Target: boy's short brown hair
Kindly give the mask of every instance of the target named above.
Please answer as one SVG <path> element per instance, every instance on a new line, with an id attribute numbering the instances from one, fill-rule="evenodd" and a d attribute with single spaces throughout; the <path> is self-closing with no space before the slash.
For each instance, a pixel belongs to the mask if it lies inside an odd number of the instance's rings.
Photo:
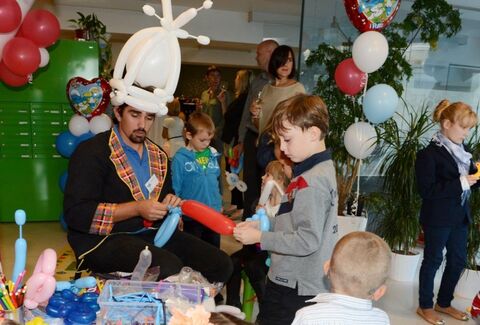
<path id="1" fill-rule="evenodd" d="M 215 131 L 215 126 L 213 121 L 210 116 L 202 112 L 195 112 L 191 113 L 187 122 L 185 125 L 185 131 L 191 133 L 192 137 L 196 135 L 201 129 L 206 131 L 210 134 L 213 134 Z"/>
<path id="2" fill-rule="evenodd" d="M 389 273 L 391 258 L 391 251 L 387 243 L 381 238 L 373 233 L 356 231 L 348 234 L 341 238 L 335 246 L 332 255 L 330 262 L 330 268 L 328 274 L 332 287 L 332 292 L 343 293 L 355 297 L 365 299 L 369 299 L 378 288 L 384 284 Z"/>
<path id="3" fill-rule="evenodd" d="M 318 96 L 302 94 L 298 94 L 290 98 L 279 103 L 274 110 L 272 117 L 272 130 L 277 136 L 286 131 L 283 121 L 287 121 L 294 126 L 300 127 L 303 131 L 311 127 L 318 127 L 322 133 L 320 140 L 323 140 L 328 132 L 329 124 L 329 116 L 327 107 L 323 100 Z"/>

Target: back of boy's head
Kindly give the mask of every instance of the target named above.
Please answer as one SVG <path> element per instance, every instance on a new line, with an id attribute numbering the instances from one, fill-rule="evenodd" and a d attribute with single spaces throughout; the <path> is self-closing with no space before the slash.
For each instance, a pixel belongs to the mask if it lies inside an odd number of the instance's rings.
<path id="1" fill-rule="evenodd" d="M 202 112 L 194 112 L 189 115 L 189 119 L 185 125 L 185 131 L 191 133 L 192 137 L 196 135 L 200 130 L 206 131 L 207 133 L 212 134 L 215 132 L 215 126 L 213 121 L 210 116 Z"/>
<path id="2" fill-rule="evenodd" d="M 178 98 L 175 98 L 173 101 L 167 104 L 168 111 L 168 115 L 171 116 L 177 116 L 180 114 L 181 108 L 180 102 Z"/>
<path id="3" fill-rule="evenodd" d="M 315 127 L 319 128 L 321 132 L 321 136 L 320 140 L 323 140 L 328 132 L 329 124 L 329 118 L 327 106 L 320 97 L 312 95 L 299 94 L 279 103 L 276 107 L 272 115 L 272 130 L 277 135 L 283 134 L 286 130 L 284 124 L 287 120 L 291 125 L 299 127 L 304 131 L 311 127 Z"/>
<path id="4" fill-rule="evenodd" d="M 344 294 L 355 297 L 365 299 L 370 299 L 374 292 L 385 283 L 389 272 L 391 259 L 391 251 L 387 243 L 381 237 L 369 232 L 353 232 L 346 235 L 340 239 L 334 248 L 330 262 L 330 266 L 328 274 L 332 287 L 332 292 Z"/>
<path id="5" fill-rule="evenodd" d="M 272 176 L 274 180 L 279 182 L 279 185 L 285 188 L 287 188 L 290 182 L 290 178 L 285 173 L 283 164 L 279 161 L 277 160 L 276 160 L 269 162 L 265 169 L 266 173 L 268 173 Z"/>

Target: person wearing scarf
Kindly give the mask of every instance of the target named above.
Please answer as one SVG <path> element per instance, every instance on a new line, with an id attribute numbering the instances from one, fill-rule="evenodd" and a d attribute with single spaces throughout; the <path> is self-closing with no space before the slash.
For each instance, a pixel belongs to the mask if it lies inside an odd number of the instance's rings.
<path id="1" fill-rule="evenodd" d="M 419 306 L 416 312 L 429 323 L 441 325 L 446 323 L 437 312 L 445 314 L 456 319 L 464 321 L 468 320 L 468 315 L 451 306 L 455 287 L 466 264 L 467 256 L 467 245 L 468 225 L 471 221 L 471 215 L 469 205 L 470 190 L 478 186 L 478 176 L 474 175 L 477 169 L 472 159 L 472 155 L 463 144 L 471 128 L 477 124 L 477 116 L 470 106 L 462 102 L 451 103 L 447 100 L 442 100 L 437 106 L 433 115 L 433 120 L 439 123 L 440 129 L 433 137 L 429 145 L 417 153 L 416 168 L 416 174 L 418 189 L 423 202 L 420 213 L 420 221 L 425 237 L 424 255 L 419 276 Z M 433 302 L 434 278 L 436 272 L 443 260 L 443 251 L 446 247 L 446 265 L 442 278 L 435 306 Z"/>

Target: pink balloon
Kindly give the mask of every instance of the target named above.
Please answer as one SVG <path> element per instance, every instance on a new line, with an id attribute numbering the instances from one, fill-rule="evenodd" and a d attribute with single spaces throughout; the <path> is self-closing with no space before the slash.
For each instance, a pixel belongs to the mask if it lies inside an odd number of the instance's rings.
<path id="1" fill-rule="evenodd" d="M 40 53 L 36 44 L 32 41 L 28 39 L 20 37 L 16 37 L 7 42 L 3 50 L 3 60 L 8 69 L 17 75 L 22 76 L 30 74 L 37 70 L 41 60 Z"/>
<path id="2" fill-rule="evenodd" d="M 22 16 L 21 9 L 19 5 L 16 0 L 0 0 L 0 33 L 6 33 L 14 31 L 20 24 Z"/>
<path id="3" fill-rule="evenodd" d="M 39 257 L 33 273 L 26 283 L 27 289 L 25 295 L 24 306 L 29 309 L 34 309 L 40 304 L 46 303 L 55 291 L 56 281 L 54 277 L 57 257 L 56 252 L 52 249 L 45 249 Z"/>
<path id="4" fill-rule="evenodd" d="M 5 65 L 2 60 L 2 62 L 0 62 L 0 80 L 2 81 L 9 86 L 14 87 L 19 87 L 24 85 L 28 83 L 29 81 L 29 76 L 19 76 L 10 71 Z"/>
<path id="5" fill-rule="evenodd" d="M 39 9 L 31 10 L 24 18 L 20 31 L 23 37 L 31 40 L 39 47 L 48 47 L 55 43 L 60 34 L 60 25 L 56 16 L 47 10 Z"/>
<path id="6" fill-rule="evenodd" d="M 352 58 L 348 58 L 339 63 L 335 71 L 335 80 L 338 87 L 343 93 L 353 96 L 359 92 L 364 88 L 366 79 L 366 74 L 357 68 Z"/>

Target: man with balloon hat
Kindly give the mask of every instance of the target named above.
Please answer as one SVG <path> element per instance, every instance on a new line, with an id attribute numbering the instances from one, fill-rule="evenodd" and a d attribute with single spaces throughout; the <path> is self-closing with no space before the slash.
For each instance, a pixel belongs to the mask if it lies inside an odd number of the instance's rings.
<path id="1" fill-rule="evenodd" d="M 68 228 L 68 240 L 74 251 L 79 263 L 78 268 L 103 273 L 119 271 L 132 272 L 137 264 L 141 250 L 148 246 L 152 256 L 151 266 L 160 266 L 160 278 L 164 278 L 179 272 L 183 266 L 188 266 L 200 272 L 211 282 L 226 282 L 233 270 L 229 256 L 217 248 L 191 235 L 175 229 L 172 236 L 160 247 L 155 246 L 157 230 L 170 208 L 178 206 L 182 200 L 172 194 L 171 173 L 167 154 L 146 136 L 157 114 L 164 114 L 165 102 L 171 99 L 178 79 L 180 60 L 176 36 L 170 37 L 166 51 L 170 50 L 169 64 L 165 66 L 154 66 L 159 62 L 165 64 L 165 60 L 150 59 L 152 55 L 166 55 L 162 52 L 147 46 L 166 43 L 161 41 L 175 32 L 197 14 L 188 9 L 180 21 L 169 19 L 161 20 L 162 27 L 140 30 L 129 39 L 120 53 L 116 64 L 113 79 L 109 82 L 113 90 L 111 96 L 117 122 L 113 128 L 80 144 L 70 158 L 64 201 L 64 215 Z M 139 76 L 145 69 L 162 76 L 147 85 Z M 164 14 L 171 10 L 170 1 L 166 0 L 162 2 Z M 152 6 L 144 6 L 144 11 L 148 16 L 156 15 Z M 141 37 L 151 37 L 152 42 L 137 42 Z M 205 0 L 203 8 L 208 9 L 209 2 Z M 146 85 L 154 88 L 153 92 L 148 91 Z M 135 62 L 127 66 L 126 61 Z M 144 55 L 142 59 L 135 56 Z"/>

